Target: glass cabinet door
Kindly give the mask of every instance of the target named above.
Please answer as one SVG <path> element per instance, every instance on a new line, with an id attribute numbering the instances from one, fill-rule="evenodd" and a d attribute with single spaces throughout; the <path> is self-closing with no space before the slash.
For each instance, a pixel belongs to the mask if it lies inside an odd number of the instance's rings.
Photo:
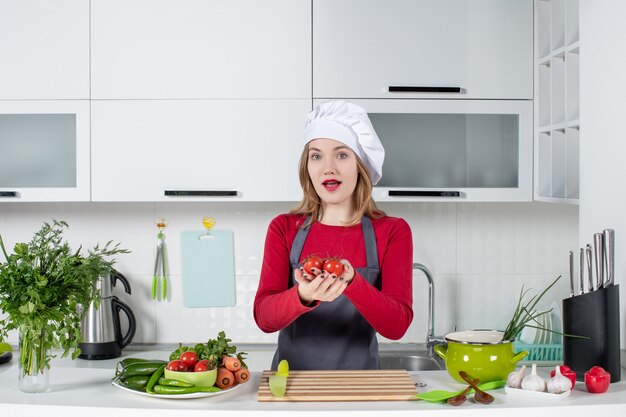
<path id="1" fill-rule="evenodd" d="M 89 201 L 89 105 L 87 101 L 2 101 L 0 105 L 0 154 L 2 162 L 0 166 L 0 202 L 7 201 Z"/>
<path id="2" fill-rule="evenodd" d="M 532 101 L 464 100 L 349 100 L 365 108 L 376 131 L 385 149 L 385 158 L 382 178 L 374 189 L 374 198 L 378 201 L 417 201 L 446 199 L 452 201 L 532 201 Z"/>

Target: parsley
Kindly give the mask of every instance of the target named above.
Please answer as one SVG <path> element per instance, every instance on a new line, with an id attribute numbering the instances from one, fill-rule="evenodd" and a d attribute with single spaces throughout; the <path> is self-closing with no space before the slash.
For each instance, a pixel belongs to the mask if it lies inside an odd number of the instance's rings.
<path id="1" fill-rule="evenodd" d="M 96 287 L 99 277 L 111 272 L 114 261 L 105 259 L 109 256 L 128 252 L 110 241 L 103 247 L 97 245 L 85 256 L 81 254 L 82 247 L 73 252 L 67 242 L 62 240 L 62 233 L 68 226 L 66 222 L 53 220 L 53 224 L 45 223 L 29 243 L 17 243 L 14 247 L 13 253 L 9 255 L 0 234 L 0 247 L 6 261 L 0 264 L 0 310 L 6 315 L 0 322 L 0 339 L 11 330 L 18 329 L 21 336 L 20 348 L 25 350 L 20 352 L 20 364 L 24 373 L 33 375 L 50 367 L 49 362 L 54 355 L 46 354 L 52 349 L 63 349 L 63 358 L 72 351 L 72 360 L 80 354 L 79 344 L 82 340 L 80 321 L 88 309 L 80 309 L 79 306 L 87 306 L 92 302 L 99 303 L 99 292 Z"/>
<path id="2" fill-rule="evenodd" d="M 242 367 L 247 367 L 244 361 L 246 353 L 244 352 L 237 352 L 237 347 L 229 344 L 232 340 L 228 338 L 227 339 L 224 331 L 219 331 L 217 339 L 209 339 L 206 344 L 199 343 L 193 347 L 180 344 L 178 349 L 171 353 L 169 359 L 170 361 L 179 359 L 181 354 L 186 351 L 193 351 L 198 355 L 198 359 L 201 360 L 207 359 L 210 363 L 214 363 L 222 367 L 222 356 L 231 356 L 235 354 L 237 358 L 241 361 Z"/>

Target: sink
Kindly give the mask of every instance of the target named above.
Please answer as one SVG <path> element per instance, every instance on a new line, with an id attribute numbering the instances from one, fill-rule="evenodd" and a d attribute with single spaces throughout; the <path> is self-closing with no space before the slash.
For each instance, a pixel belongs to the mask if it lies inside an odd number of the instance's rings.
<path id="1" fill-rule="evenodd" d="M 410 353 L 402 352 L 404 353 L 392 352 L 381 352 L 380 355 L 381 369 L 405 369 L 409 371 L 418 371 L 443 370 L 446 368 L 441 365 L 432 357 L 425 353 Z"/>

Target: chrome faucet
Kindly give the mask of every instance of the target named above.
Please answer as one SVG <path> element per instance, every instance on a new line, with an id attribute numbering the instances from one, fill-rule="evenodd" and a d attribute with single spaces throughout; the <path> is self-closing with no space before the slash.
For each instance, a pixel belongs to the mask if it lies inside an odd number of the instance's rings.
<path id="1" fill-rule="evenodd" d="M 429 286 L 428 307 L 428 329 L 426 338 L 427 350 L 429 355 L 433 358 L 445 369 L 444 361 L 434 352 L 434 346 L 438 344 L 445 344 L 446 342 L 444 338 L 435 336 L 434 330 L 435 316 L 434 318 L 435 307 L 434 296 L 435 292 L 433 276 L 429 269 L 425 266 L 418 263 L 413 263 L 413 270 L 419 270 L 423 272 L 427 278 Z"/>

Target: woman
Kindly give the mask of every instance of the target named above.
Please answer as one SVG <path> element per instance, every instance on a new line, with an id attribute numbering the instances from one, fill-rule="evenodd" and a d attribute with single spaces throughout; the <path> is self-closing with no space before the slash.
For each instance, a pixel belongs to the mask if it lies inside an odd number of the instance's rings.
<path id="1" fill-rule="evenodd" d="M 274 218 L 268 228 L 260 281 L 254 303 L 254 317 L 259 328 L 265 332 L 279 331 L 278 346 L 272 365 L 275 370 L 280 360 L 287 359 L 291 369 L 375 369 L 380 367 L 376 333 L 393 340 L 403 336 L 412 320 L 412 238 L 410 228 L 404 220 L 387 216 L 377 208 L 371 197 L 372 187 L 381 178 L 384 150 L 364 109 L 351 103 L 332 101 L 317 106 L 308 116 L 304 134 L 304 148 L 300 161 L 300 180 L 304 195 L 300 205 L 289 213 Z M 339 276 L 317 269 L 309 275 L 301 268 L 303 258 L 312 255 L 341 258 L 345 271 Z"/>

